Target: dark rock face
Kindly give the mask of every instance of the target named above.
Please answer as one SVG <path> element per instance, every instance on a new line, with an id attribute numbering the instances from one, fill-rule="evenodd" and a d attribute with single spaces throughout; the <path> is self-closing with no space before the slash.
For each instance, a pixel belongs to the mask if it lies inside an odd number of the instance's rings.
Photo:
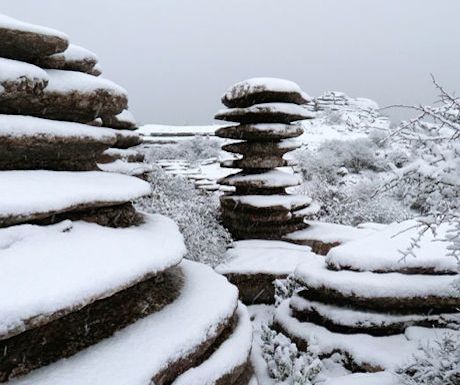
<path id="1" fill-rule="evenodd" d="M 251 124 L 246 125 L 242 124 L 237 126 L 223 127 L 217 130 L 215 135 L 224 138 L 245 140 L 252 141 L 276 141 L 284 139 L 293 138 L 302 135 L 303 131 L 302 127 L 300 125 L 278 124 Z"/>
<path id="2" fill-rule="evenodd" d="M 0 382 L 7 381 L 14 377 L 28 373 L 32 370 L 49 364 L 61 358 L 72 356 L 81 350 L 111 336 L 117 331 L 141 318 L 153 313 L 159 311 L 178 297 L 182 285 L 183 279 L 180 269 L 174 268 L 168 271 L 152 277 L 147 277 L 141 282 L 104 299 L 97 299 L 92 303 L 79 310 L 53 320 L 42 325 L 6 339 L 0 340 L 0 349 L 4 353 L 0 360 Z"/>
<path id="3" fill-rule="evenodd" d="M 128 149 L 128 148 L 136 146 L 142 143 L 142 140 L 140 136 L 136 134 L 130 132 L 128 133 L 120 131 L 116 131 L 117 139 L 117 140 L 113 146 L 114 148 L 123 149 Z"/>
<path id="4" fill-rule="evenodd" d="M 53 56 L 41 57 L 34 63 L 43 68 L 63 70 L 83 72 L 84 73 L 93 74 L 93 69 L 97 62 L 96 60 L 91 58 L 87 58 L 79 60 L 68 60 L 62 55 L 51 55 Z"/>
<path id="5" fill-rule="evenodd" d="M 50 92 L 45 91 L 42 95 L 34 95 L 25 99 L 19 93 L 16 97 L 3 100 L 0 106 L 0 113 L 7 114 L 14 114 L 27 115 L 56 120 L 60 120 L 83 123 L 87 123 L 92 121 L 103 114 L 116 114 L 125 109 L 128 103 L 126 95 L 119 94 L 115 95 L 107 90 L 99 89 L 89 93 L 85 93 L 74 91 L 66 93 Z"/>
<path id="6" fill-rule="evenodd" d="M 0 56 L 7 58 L 19 60 L 27 62 L 33 62 L 39 58 L 54 54 L 65 50 L 69 44 L 67 40 L 59 36 L 53 36 L 51 35 L 5 28 L 0 28 Z"/>
<path id="7" fill-rule="evenodd" d="M 276 102 L 282 102 L 295 104 L 299 105 L 306 104 L 310 101 L 304 97 L 305 96 L 298 92 L 271 91 L 258 88 L 252 91 L 239 97 L 234 98 L 230 99 L 226 94 L 222 98 L 222 103 L 227 107 L 231 108 L 240 107 L 247 107 L 258 104 Z"/>
<path id="8" fill-rule="evenodd" d="M 31 170 L 40 169 L 61 171 L 65 170 L 72 171 L 80 171 L 97 170 L 97 160 L 101 155 L 104 150 L 114 143 L 113 139 L 98 140 L 82 137 L 62 137 L 38 135 L 33 135 L 17 137 L 9 136 L 2 136 L 0 133 L 0 169 L 5 170 Z M 59 151 L 55 150 L 59 147 Z"/>
<path id="9" fill-rule="evenodd" d="M 236 108 L 220 112 L 215 115 L 215 119 L 219 120 L 242 123 L 243 124 L 272 123 L 288 124 L 295 121 L 303 120 L 313 118 L 313 114 L 305 108 L 299 107 L 295 109 L 288 109 L 290 110 L 281 109 L 276 106 L 272 106 L 269 104 L 263 104 L 261 105 L 257 105 L 246 108 Z"/>

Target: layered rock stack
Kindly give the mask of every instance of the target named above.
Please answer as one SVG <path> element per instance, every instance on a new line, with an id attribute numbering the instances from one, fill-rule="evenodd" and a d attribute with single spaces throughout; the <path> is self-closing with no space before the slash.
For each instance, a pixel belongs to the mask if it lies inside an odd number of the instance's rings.
<path id="1" fill-rule="evenodd" d="M 293 297 L 280 305 L 275 318 L 278 327 L 290 336 L 299 346 L 304 348 L 313 343 L 320 347 L 320 354 L 326 357 L 338 352 L 345 358 L 345 364 L 349 370 L 374 372 L 383 370 L 394 371 L 398 366 L 408 362 L 422 343 L 426 347 L 432 338 L 442 338 L 443 333 L 451 333 L 453 339 L 460 339 L 460 291 L 455 287 L 460 277 L 458 262 L 448 251 L 448 243 L 444 238 L 449 226 L 443 225 L 439 228 L 436 241 L 431 232 L 424 233 L 413 255 L 402 258 L 401 250 L 406 250 L 420 230 L 414 220 L 390 225 L 369 235 L 333 248 L 328 253 L 325 261 L 321 258 L 301 264 L 296 268 L 295 277 L 301 288 Z"/>
<path id="2" fill-rule="evenodd" d="M 83 124 L 107 115 L 116 115 L 126 108 L 127 98 L 125 91 L 111 82 L 76 70 L 94 73 L 95 66 L 66 66 L 67 37 L 60 32 L 0 16 L 0 261 L 0 382 L 37 385 L 100 384 L 140 385 L 157 384 L 246 384 L 251 376 L 248 361 L 251 343 L 251 325 L 245 308 L 237 303 L 237 289 L 204 265 L 181 260 L 186 251 L 182 237 L 173 221 L 159 215 L 138 213 L 130 202 L 151 192 L 149 184 L 137 178 L 97 170 L 97 161 L 105 150 L 118 141 L 114 130 Z M 46 70 L 36 65 L 49 66 L 58 62 L 61 69 Z"/>
<path id="3" fill-rule="evenodd" d="M 316 209 L 309 197 L 286 194 L 286 188 L 301 184 L 301 177 L 278 169 L 279 167 L 292 166 L 291 162 L 284 158 L 285 154 L 299 147 L 299 143 L 293 139 L 301 135 L 303 131 L 300 125 L 290 124 L 296 121 L 314 118 L 313 113 L 304 106 L 311 99 L 294 83 L 286 80 L 270 78 L 254 78 L 236 84 L 229 89 L 222 98 L 223 104 L 230 108 L 220 111 L 214 118 L 238 123 L 238 125 L 224 127 L 217 130 L 216 135 L 223 138 L 241 140 L 223 146 L 223 150 L 237 154 L 242 154 L 242 158 L 222 162 L 221 167 L 239 168 L 243 171 L 218 180 L 220 184 L 235 187 L 235 192 L 222 196 L 221 201 L 223 220 L 235 239 L 280 239 L 288 233 L 305 228 L 304 218 L 314 213 Z"/>

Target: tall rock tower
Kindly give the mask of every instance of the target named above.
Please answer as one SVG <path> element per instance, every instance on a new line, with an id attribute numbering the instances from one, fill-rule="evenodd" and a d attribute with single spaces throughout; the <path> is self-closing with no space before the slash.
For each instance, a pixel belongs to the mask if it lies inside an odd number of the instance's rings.
<path id="1" fill-rule="evenodd" d="M 218 112 L 215 119 L 239 123 L 216 130 L 216 136 L 240 141 L 222 146 L 224 151 L 243 155 L 241 158 L 223 162 L 221 167 L 239 168 L 243 171 L 218 180 L 220 184 L 235 187 L 235 191 L 221 197 L 224 224 L 228 227 L 235 239 L 280 239 L 288 233 L 305 228 L 304 217 L 315 213 L 316 207 L 309 197 L 287 194 L 286 188 L 301 184 L 301 178 L 297 175 L 288 173 L 276 168 L 290 166 L 292 162 L 284 158 L 285 154 L 299 147 L 299 143 L 294 139 L 303 133 L 302 127 L 292 122 L 313 118 L 314 114 L 305 106 L 311 99 L 304 93 L 297 84 L 287 80 L 272 78 L 254 78 L 234 84 L 222 97 L 222 103 L 229 108 Z"/>
<path id="2" fill-rule="evenodd" d="M 94 61 L 75 60 L 76 52 L 63 33 L 0 15 L 0 382 L 19 384 L 50 385 L 88 384 L 137 385 L 247 384 L 252 373 L 248 358 L 251 349 L 252 331 L 247 311 L 238 301 L 237 289 L 210 268 L 200 264 L 182 260 L 186 250 L 177 226 L 167 217 L 137 212 L 131 201 L 150 193 L 150 184 L 135 177 L 100 171 L 96 165 L 103 151 L 120 141 L 120 131 L 93 126 L 95 120 L 101 119 L 114 127 L 129 128 L 120 115 L 127 105 L 127 92 L 111 81 L 94 76 Z"/>

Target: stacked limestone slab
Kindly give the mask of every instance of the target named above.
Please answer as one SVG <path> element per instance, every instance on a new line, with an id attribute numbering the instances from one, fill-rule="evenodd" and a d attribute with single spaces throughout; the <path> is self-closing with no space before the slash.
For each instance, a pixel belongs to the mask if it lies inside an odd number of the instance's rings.
<path id="1" fill-rule="evenodd" d="M 445 332 L 452 333 L 453 338 L 460 338 L 460 293 L 454 284 L 460 279 L 458 261 L 448 254 L 448 243 L 444 240 L 448 226 L 444 225 L 439 228 L 436 240 L 429 231 L 423 235 L 413 255 L 402 258 L 401 251 L 409 247 L 418 230 L 414 221 L 408 221 L 398 224 L 392 224 L 381 230 L 331 249 L 325 259 L 300 264 L 295 270 L 295 277 L 302 289 L 278 308 L 275 320 L 278 326 L 303 348 L 315 342 L 325 357 L 339 351 L 346 357 L 346 364 L 350 370 L 375 372 L 385 370 L 391 371 L 409 360 L 420 344 L 428 344 L 430 339 L 442 337 Z"/>
<path id="2" fill-rule="evenodd" d="M 0 187 L 0 378 L 0 382 L 15 384 L 118 384 L 122 385 L 175 384 L 246 384 L 252 372 L 248 362 L 251 343 L 251 325 L 245 308 L 237 302 L 237 290 L 222 277 L 203 265 L 181 260 L 186 251 L 182 237 L 173 221 L 159 215 L 146 215 L 135 210 L 131 202 L 150 193 L 149 184 L 137 178 L 98 170 L 97 161 L 103 152 L 118 140 L 114 130 L 86 124 L 108 112 L 118 115 L 126 106 L 127 94 L 114 83 L 74 70 L 93 68 L 66 65 L 68 38 L 60 32 L 0 16 Z M 47 70 L 36 65 L 50 66 L 54 63 L 62 69 Z"/>
<path id="3" fill-rule="evenodd" d="M 303 105 L 311 99 L 294 83 L 286 80 L 270 78 L 254 78 L 236 84 L 229 89 L 222 98 L 222 102 L 229 108 L 219 112 L 214 118 L 239 123 L 238 125 L 223 127 L 216 131 L 217 136 L 241 141 L 223 146 L 224 151 L 243 155 L 239 158 L 221 163 L 222 167 L 241 168 L 241 172 L 231 175 L 220 180 L 220 184 L 234 187 L 236 192 L 222 196 L 221 200 L 223 220 L 235 239 L 281 239 L 285 234 L 305 228 L 304 218 L 314 213 L 311 198 L 286 194 L 286 188 L 301 184 L 300 177 L 278 169 L 293 164 L 283 156 L 300 146 L 293 138 L 300 136 L 303 131 L 299 125 L 290 124 L 296 121 L 313 118 L 313 113 Z"/>

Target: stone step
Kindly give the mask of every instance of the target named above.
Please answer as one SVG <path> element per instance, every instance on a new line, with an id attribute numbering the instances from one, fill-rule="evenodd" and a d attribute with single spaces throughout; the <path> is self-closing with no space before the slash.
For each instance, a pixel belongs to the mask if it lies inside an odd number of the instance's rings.
<path id="1" fill-rule="evenodd" d="M 70 44 L 65 51 L 48 56 L 38 58 L 35 62 L 35 64 L 43 68 L 50 69 L 55 69 L 82 72 L 92 74 L 94 66 L 98 63 L 98 58 L 94 53 L 84 48 L 74 44 Z"/>
<path id="2" fill-rule="evenodd" d="M 97 170 L 97 160 L 101 155 L 103 151 L 115 143 L 117 137 L 110 130 L 99 128 L 92 128 L 82 124 L 49 120 L 27 116 L 13 115 L 0 115 L 0 170 L 31 170 L 36 169 L 61 171 L 80 171 Z M 55 151 L 58 146 L 59 151 Z"/>
<path id="3" fill-rule="evenodd" d="M 16 224 L 46 219 L 59 214 L 121 205 L 149 194 L 151 190 L 149 184 L 136 178 L 127 176 L 96 171 L 78 172 L 34 170 L 30 171 L 0 171 L 0 228 Z"/>
<path id="4" fill-rule="evenodd" d="M 261 103 L 277 102 L 281 102 L 299 104 L 307 104 L 311 99 L 307 94 L 303 92 L 297 84 L 288 80 L 276 78 L 252 78 L 237 83 L 228 89 L 221 99 L 223 104 L 228 107 L 246 107 Z"/>
<path id="5" fill-rule="evenodd" d="M 236 108 L 221 110 L 215 115 L 215 119 L 246 124 L 257 123 L 281 123 L 288 124 L 295 121 L 315 118 L 315 113 L 306 108 L 294 104 L 284 103 L 264 103 L 245 108 Z"/>
<path id="6" fill-rule="evenodd" d="M 4 15 L 0 15 L 0 57 L 15 59 L 23 61 L 33 61 L 38 58 L 64 51 L 68 46 L 68 36 L 54 29 L 23 22 Z"/>
<path id="7" fill-rule="evenodd" d="M 246 332 L 240 336 L 240 326 L 247 331 L 247 320 L 235 312 L 237 307 L 237 290 L 223 277 L 215 273 L 208 267 L 194 262 L 184 261 L 180 266 L 184 275 L 184 284 L 178 298 L 160 311 L 154 313 L 121 330 L 111 337 L 65 360 L 59 361 L 11 382 L 16 385 L 34 384 L 59 385 L 78 384 L 146 385 L 153 383 L 160 385 L 171 384 L 181 373 L 195 381 L 194 373 L 210 383 L 219 383 L 215 377 L 225 378 L 229 370 L 240 368 L 239 364 L 244 358 L 246 347 L 251 343 L 250 334 Z M 226 340 L 237 334 L 243 352 L 233 352 L 237 358 L 223 363 L 219 349 L 227 350 Z M 225 364 L 226 368 L 219 373 L 207 372 L 205 365 L 220 367 Z"/>
<path id="8" fill-rule="evenodd" d="M 252 124 L 222 127 L 216 130 L 215 135 L 224 138 L 257 141 L 276 141 L 300 136 L 303 132 L 303 128 L 299 125 L 293 124 Z"/>

